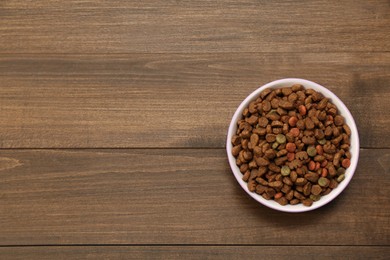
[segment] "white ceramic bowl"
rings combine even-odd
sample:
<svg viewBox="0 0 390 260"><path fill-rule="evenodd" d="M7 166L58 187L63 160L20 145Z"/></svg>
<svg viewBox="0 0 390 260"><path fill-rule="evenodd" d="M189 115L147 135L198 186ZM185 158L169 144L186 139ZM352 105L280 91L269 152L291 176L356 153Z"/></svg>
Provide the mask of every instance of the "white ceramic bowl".
<svg viewBox="0 0 390 260"><path fill-rule="evenodd" d="M249 195L262 204L273 209L286 212L303 212L316 209L328 203L338 196L348 185L353 176L358 163L359 151L359 138L357 128L354 120L350 112L341 100L332 92L319 84L307 80L296 78L286 78L267 83L250 94L240 105L236 111L231 121L228 132L226 148L230 166L236 179L241 186ZM242 113L245 108L248 107L250 102L256 99L263 90L269 88L273 89L291 86L295 84L302 84L306 89L311 88L321 93L326 97L330 98L331 102L337 106L339 112L344 118L351 130L351 143L350 150L352 157L350 166L346 171L344 180L326 196L322 196L320 200L313 203L311 207L303 206L302 204L282 206L273 200L267 200L256 193L248 191L247 183L242 180L242 175L231 152L232 148L231 140L237 129L237 121L242 118Z"/></svg>

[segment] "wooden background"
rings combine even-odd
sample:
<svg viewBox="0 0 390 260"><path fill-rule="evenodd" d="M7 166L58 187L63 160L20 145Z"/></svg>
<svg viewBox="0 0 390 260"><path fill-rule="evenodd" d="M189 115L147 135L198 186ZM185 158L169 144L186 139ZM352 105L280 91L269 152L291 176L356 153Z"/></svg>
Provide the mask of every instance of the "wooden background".
<svg viewBox="0 0 390 260"><path fill-rule="evenodd" d="M176 259L252 259L281 258L386 259L390 253L390 6L389 0L309 1L271 1L249 0L189 1L61 0L1 0L0 5L0 259L17 259L121 258ZM286 214L269 209L252 200L238 185L231 172L224 147L229 122L236 108L245 97L259 86L273 80L286 77L301 77L320 83L338 95L349 108L357 123L361 142L361 153L357 171L349 186L335 201L315 211L297 214Z"/></svg>

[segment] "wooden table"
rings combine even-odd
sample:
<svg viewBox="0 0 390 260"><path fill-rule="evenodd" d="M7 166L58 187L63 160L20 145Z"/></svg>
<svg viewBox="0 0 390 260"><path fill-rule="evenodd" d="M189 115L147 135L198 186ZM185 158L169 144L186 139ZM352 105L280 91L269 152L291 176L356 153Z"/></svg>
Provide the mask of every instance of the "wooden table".
<svg viewBox="0 0 390 260"><path fill-rule="evenodd" d="M390 5L388 0L310 1L259 1L255 0L185 1L143 1L107 0L31 1L1 0L0 8L0 259L136 258L191 259L211 259L322 258L346 259L387 258L390 252ZM286 214L266 208L249 197L239 186L230 170L224 146L228 125L237 106L251 92L264 83L284 77L301 77L320 83L336 93L350 109L357 123L361 142L361 154L357 171L349 186L335 201L315 211L298 214Z"/></svg>

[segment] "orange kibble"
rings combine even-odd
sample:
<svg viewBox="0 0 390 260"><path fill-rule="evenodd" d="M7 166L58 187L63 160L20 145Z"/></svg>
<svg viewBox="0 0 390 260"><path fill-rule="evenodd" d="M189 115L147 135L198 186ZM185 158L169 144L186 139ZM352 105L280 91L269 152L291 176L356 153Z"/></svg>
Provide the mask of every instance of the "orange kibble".
<svg viewBox="0 0 390 260"><path fill-rule="evenodd" d="M295 158L295 153L288 153L287 156L288 161L290 161L290 162L294 160Z"/></svg>
<svg viewBox="0 0 390 260"><path fill-rule="evenodd" d="M298 108L299 112L302 116L305 115L306 115L307 110L305 106L304 105L300 105Z"/></svg>
<svg viewBox="0 0 390 260"><path fill-rule="evenodd" d="M310 171L314 171L315 170L316 164L314 161L310 161L308 165L308 167Z"/></svg>
<svg viewBox="0 0 390 260"><path fill-rule="evenodd" d="M295 143L287 143L286 146L286 150L291 153L295 152L296 147Z"/></svg>
<svg viewBox="0 0 390 260"><path fill-rule="evenodd" d="M317 145L316 148L317 154L319 155L323 155L323 147L321 145Z"/></svg>
<svg viewBox="0 0 390 260"><path fill-rule="evenodd" d="M292 116L291 118L290 116L289 122L288 120L289 125L293 127L296 126L297 120L298 122L298 118L294 116Z"/></svg>
<svg viewBox="0 0 390 260"><path fill-rule="evenodd" d="M300 130L297 128L293 128L290 130L290 134L291 133L293 137L298 137L300 133Z"/></svg>
<svg viewBox="0 0 390 260"><path fill-rule="evenodd" d="M342 161L342 165L344 168L348 168L349 167L351 162L349 161L351 160L347 158Z"/></svg>
<svg viewBox="0 0 390 260"><path fill-rule="evenodd" d="M326 168L322 168L321 178L322 177L326 177L328 173L328 170Z"/></svg>
<svg viewBox="0 0 390 260"><path fill-rule="evenodd" d="M319 168L320 170L320 163L318 162L316 162L315 166L315 170L316 172Z"/></svg>
<svg viewBox="0 0 390 260"><path fill-rule="evenodd" d="M279 192L275 194L274 197L276 199L278 199L282 197L283 195L283 193L281 192Z"/></svg>

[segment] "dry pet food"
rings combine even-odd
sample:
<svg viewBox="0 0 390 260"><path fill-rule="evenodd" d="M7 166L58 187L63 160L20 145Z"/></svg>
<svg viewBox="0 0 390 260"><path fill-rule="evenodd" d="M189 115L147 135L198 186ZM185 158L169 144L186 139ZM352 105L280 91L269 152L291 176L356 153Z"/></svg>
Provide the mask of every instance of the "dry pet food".
<svg viewBox="0 0 390 260"><path fill-rule="evenodd" d="M255 192L268 200L272 199L282 205L293 205L301 203L306 206L310 206L322 196L330 193L344 179L346 170L351 164L350 140L351 131L344 119L338 112L337 108L329 99L313 89L306 89L301 85L297 84L292 86L278 89L266 89L260 93L259 97L245 108L242 114L242 118L237 123L238 128L231 141L233 145L232 153L243 176L243 180L248 183L248 188L251 192Z"/></svg>

